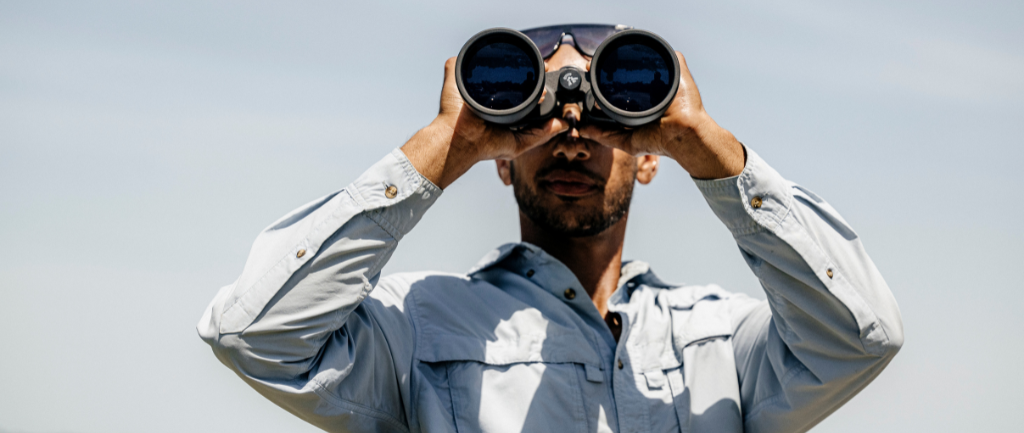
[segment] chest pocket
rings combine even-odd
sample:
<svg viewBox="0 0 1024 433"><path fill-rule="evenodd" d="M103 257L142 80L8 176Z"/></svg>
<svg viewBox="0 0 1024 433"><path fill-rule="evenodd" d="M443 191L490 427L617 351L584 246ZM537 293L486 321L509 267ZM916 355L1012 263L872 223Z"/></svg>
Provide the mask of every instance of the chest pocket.
<svg viewBox="0 0 1024 433"><path fill-rule="evenodd" d="M673 346L682 364L680 368L666 372L682 431L733 432L743 432L738 379L732 342L733 329L726 299L734 295L725 292L716 286L703 286L683 289L671 294L667 300L671 313Z"/></svg>
<svg viewBox="0 0 1024 433"><path fill-rule="evenodd" d="M588 427L582 395L582 381L586 381L586 368L600 369L600 359L573 318L562 314L558 308L539 310L501 293L488 293L489 289L477 287L462 294L460 288L451 288L460 302L445 302L449 297L434 293L431 299L416 300L417 331L415 355L421 370L430 374L421 375L442 402L456 430L462 432L509 432L532 431L586 432Z"/></svg>

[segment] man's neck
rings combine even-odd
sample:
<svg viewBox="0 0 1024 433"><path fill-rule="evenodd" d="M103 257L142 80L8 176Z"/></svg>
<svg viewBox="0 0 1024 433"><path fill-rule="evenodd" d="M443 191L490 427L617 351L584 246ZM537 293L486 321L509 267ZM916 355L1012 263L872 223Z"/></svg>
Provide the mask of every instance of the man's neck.
<svg viewBox="0 0 1024 433"><path fill-rule="evenodd" d="M621 258L627 217L624 217L614 225L603 232L596 235L585 237L568 237L545 229L536 225L524 214L520 213L521 236L523 241L536 245L566 265L575 275L589 295L603 318L607 313L607 302L617 286L621 271Z"/></svg>

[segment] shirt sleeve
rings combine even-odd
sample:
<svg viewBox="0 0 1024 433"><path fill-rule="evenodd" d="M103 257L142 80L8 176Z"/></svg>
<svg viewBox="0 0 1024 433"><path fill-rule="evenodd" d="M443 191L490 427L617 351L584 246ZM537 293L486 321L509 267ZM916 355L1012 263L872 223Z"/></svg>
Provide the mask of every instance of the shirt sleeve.
<svg viewBox="0 0 1024 433"><path fill-rule="evenodd" d="M324 429L351 431L390 431L406 429L402 388L409 384L398 379L411 363L408 347L412 345L412 330L403 310L403 299L409 288L379 281L380 271L403 236L410 231L439 196L441 190L419 174L401 151L396 149L343 189L298 208L260 232L239 279L221 289L200 319L197 329L202 339L211 345L217 357L255 389L281 407Z"/></svg>
<svg viewBox="0 0 1024 433"><path fill-rule="evenodd" d="M858 236L830 205L809 190L784 179L754 152L747 150L747 163L740 176L715 180L695 180L698 187L717 216L732 233L743 256L765 290L768 302L754 308L739 308L733 320L735 331L733 339L746 432L802 432L811 428L869 384L896 354L904 341L900 313L891 291L866 253Z"/></svg>

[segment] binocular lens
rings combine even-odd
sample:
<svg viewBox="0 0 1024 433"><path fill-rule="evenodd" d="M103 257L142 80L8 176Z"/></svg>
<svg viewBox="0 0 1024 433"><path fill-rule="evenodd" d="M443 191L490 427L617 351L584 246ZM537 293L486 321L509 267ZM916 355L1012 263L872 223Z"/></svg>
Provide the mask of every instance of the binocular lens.
<svg viewBox="0 0 1024 433"><path fill-rule="evenodd" d="M615 107L628 112L641 112L653 108L670 96L675 73L674 64L663 46L648 38L632 37L622 37L603 49L600 61L597 65L597 85L602 95L607 102Z"/></svg>
<svg viewBox="0 0 1024 433"><path fill-rule="evenodd" d="M520 38L504 37L500 35L481 38L466 51L461 66L461 78L469 97L482 106L494 110L502 110L514 108L526 102L534 92L543 71L536 70L538 62L534 54L535 49L527 45Z"/></svg>

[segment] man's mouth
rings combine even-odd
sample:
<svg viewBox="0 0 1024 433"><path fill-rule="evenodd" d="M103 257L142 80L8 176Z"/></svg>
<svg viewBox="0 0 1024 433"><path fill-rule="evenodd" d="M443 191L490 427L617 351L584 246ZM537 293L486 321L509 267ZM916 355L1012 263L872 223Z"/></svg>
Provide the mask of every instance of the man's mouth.
<svg viewBox="0 0 1024 433"><path fill-rule="evenodd" d="M555 170L539 178L539 186L559 196L576 197L581 197L595 193L600 190L600 185L589 177L578 172L562 170Z"/></svg>

